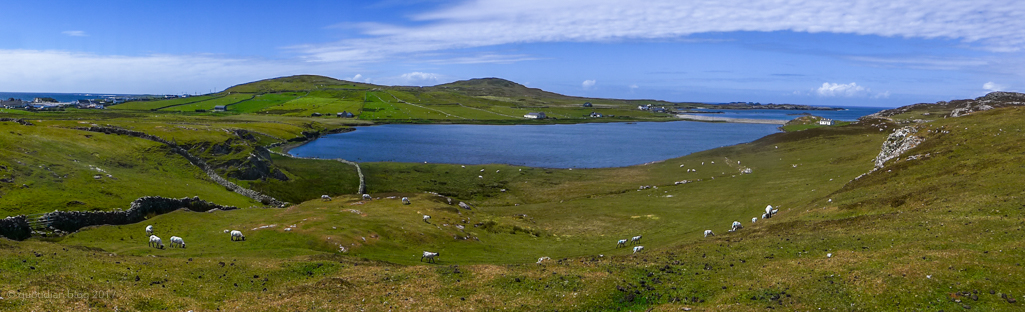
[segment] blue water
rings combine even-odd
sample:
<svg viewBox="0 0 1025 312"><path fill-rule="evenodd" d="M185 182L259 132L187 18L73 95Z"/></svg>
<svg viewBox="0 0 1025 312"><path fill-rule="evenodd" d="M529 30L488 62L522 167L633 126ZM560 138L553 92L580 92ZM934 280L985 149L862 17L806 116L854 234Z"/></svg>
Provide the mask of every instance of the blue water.
<svg viewBox="0 0 1025 312"><path fill-rule="evenodd" d="M135 95L111 94L72 93L38 93L16 92L0 92L0 98L5 100L11 98L20 99L26 101L31 101L35 98L40 97L50 97L55 99L60 102L72 102L81 99L101 99L113 97L126 97L137 96Z"/></svg>
<svg viewBox="0 0 1025 312"><path fill-rule="evenodd" d="M691 122L687 121L667 122L609 123L563 125L383 125L358 128L352 132L328 135L289 151L294 156L325 158L340 158L361 162L418 162L461 164L484 164L495 163L554 168L592 168L629 166L677 157L704 150L747 142L778 132L778 125Z"/></svg>
<svg viewBox="0 0 1025 312"><path fill-rule="evenodd" d="M769 119L788 120L800 117L802 113L807 113L813 115L841 121L854 121L860 117L874 113L889 108L879 107L845 107L846 110L837 111L815 110L772 110L766 109L744 110L718 110L714 109L692 110L699 112L719 112L712 114L707 114L707 116L738 118L763 119Z"/></svg>

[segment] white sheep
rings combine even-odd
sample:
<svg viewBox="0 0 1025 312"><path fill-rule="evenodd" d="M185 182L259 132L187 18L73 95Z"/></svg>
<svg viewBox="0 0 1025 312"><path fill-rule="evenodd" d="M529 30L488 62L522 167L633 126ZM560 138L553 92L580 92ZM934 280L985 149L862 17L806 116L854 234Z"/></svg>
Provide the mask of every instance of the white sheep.
<svg viewBox="0 0 1025 312"><path fill-rule="evenodd" d="M153 227L152 225L147 225L145 229L146 233L149 235L153 235L154 232Z"/></svg>
<svg viewBox="0 0 1025 312"><path fill-rule="evenodd" d="M771 218L773 214L774 211L772 206L771 205L767 205L765 209L765 215L763 215L763 218Z"/></svg>
<svg viewBox="0 0 1025 312"><path fill-rule="evenodd" d="M322 195L321 198L323 201L330 201L331 199L332 198L328 195Z"/></svg>
<svg viewBox="0 0 1025 312"><path fill-rule="evenodd" d="M371 198L372 197L368 194L363 194L362 197L362 199L366 200L370 200Z"/></svg>
<svg viewBox="0 0 1025 312"><path fill-rule="evenodd" d="M757 217L753 217L751 222L753 223L757 223L755 222L759 219Z"/></svg>
<svg viewBox="0 0 1025 312"><path fill-rule="evenodd" d="M739 229L743 228L741 223L739 221L735 221L732 223L731 230L728 232L733 232Z"/></svg>
<svg viewBox="0 0 1025 312"><path fill-rule="evenodd" d="M423 217L423 221L426 223L430 223L429 221L431 217L428 215L424 215Z"/></svg>
<svg viewBox="0 0 1025 312"><path fill-rule="evenodd" d="M766 219L768 218L768 214L767 213L763 213L761 217L762 219Z"/></svg>
<svg viewBox="0 0 1025 312"><path fill-rule="evenodd" d="M160 249L164 249L165 246L163 245L162 240L158 237L152 234L149 238L149 246L154 247Z"/></svg>
<svg viewBox="0 0 1025 312"><path fill-rule="evenodd" d="M620 239L617 244L617 248L620 247L625 247L626 242L627 244L627 239Z"/></svg>
<svg viewBox="0 0 1025 312"><path fill-rule="evenodd" d="M635 246L633 249L633 253L636 253L642 250L643 250L644 247L642 246Z"/></svg>
<svg viewBox="0 0 1025 312"><path fill-rule="evenodd" d="M435 263L435 258L439 256L439 253L435 252L432 252L424 251L422 256L420 260L421 262L426 258L428 261L428 263Z"/></svg>
<svg viewBox="0 0 1025 312"><path fill-rule="evenodd" d="M716 236L715 235L712 230L705 230L704 233L704 237L712 236Z"/></svg>
<svg viewBox="0 0 1025 312"><path fill-rule="evenodd" d="M242 232L237 230L233 230L230 232L231 240L234 241L245 241L245 237L242 233Z"/></svg>
<svg viewBox="0 0 1025 312"><path fill-rule="evenodd" d="M410 202L408 198L409 197L402 197L401 199L402 203L406 205L410 204Z"/></svg>
<svg viewBox="0 0 1025 312"><path fill-rule="evenodd" d="M636 236L631 238L631 244L635 244L640 242L638 241L643 237L640 235Z"/></svg>
<svg viewBox="0 0 1025 312"><path fill-rule="evenodd" d="M540 257L536 263L539 264L540 264L544 261L546 260L550 260L550 258L546 256L542 257Z"/></svg>
<svg viewBox="0 0 1025 312"><path fill-rule="evenodd" d="M186 248L186 246L182 238L177 236L172 236L170 239L170 247L175 247Z"/></svg>

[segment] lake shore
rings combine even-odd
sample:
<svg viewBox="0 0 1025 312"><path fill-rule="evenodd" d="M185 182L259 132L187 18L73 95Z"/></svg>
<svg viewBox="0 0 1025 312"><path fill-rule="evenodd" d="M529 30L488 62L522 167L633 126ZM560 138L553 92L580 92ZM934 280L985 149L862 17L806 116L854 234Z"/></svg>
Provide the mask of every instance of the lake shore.
<svg viewBox="0 0 1025 312"><path fill-rule="evenodd" d="M789 120L771 119L738 118L725 117L684 114L677 114L676 117L685 120L693 121L712 122L744 123L759 124L768 124L785 125Z"/></svg>

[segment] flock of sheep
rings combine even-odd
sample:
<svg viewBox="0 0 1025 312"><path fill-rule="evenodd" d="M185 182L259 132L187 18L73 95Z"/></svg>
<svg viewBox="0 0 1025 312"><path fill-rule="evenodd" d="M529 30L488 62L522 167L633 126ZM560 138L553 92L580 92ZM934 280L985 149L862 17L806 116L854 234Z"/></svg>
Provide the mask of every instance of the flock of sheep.
<svg viewBox="0 0 1025 312"><path fill-rule="evenodd" d="M778 212L778 209L774 209L771 205L767 205L765 209L765 213L762 215L762 219L766 219L770 218ZM738 221L734 221L731 226L731 229L727 232L734 232L738 230L743 228L742 224ZM715 236L712 230L704 230L704 237ZM759 219L755 216L750 222L754 223Z"/></svg>
<svg viewBox="0 0 1025 312"><path fill-rule="evenodd" d="M147 225L145 229L146 232L149 236L149 247L160 249L164 249L165 247L160 237L154 235L154 229L153 225ZM170 247L186 248L186 245L182 237L175 236L170 236ZM224 230L225 233L230 233L231 241L245 241L245 237L240 230Z"/></svg>

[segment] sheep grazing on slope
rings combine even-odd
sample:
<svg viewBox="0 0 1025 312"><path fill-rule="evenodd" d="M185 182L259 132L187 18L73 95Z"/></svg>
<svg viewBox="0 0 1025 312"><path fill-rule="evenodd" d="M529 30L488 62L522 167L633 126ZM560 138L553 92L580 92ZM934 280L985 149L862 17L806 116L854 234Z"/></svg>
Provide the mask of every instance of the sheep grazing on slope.
<svg viewBox="0 0 1025 312"><path fill-rule="evenodd" d="M323 201L330 201L331 199L332 198L328 195L322 195L321 198Z"/></svg>
<svg viewBox="0 0 1025 312"><path fill-rule="evenodd" d="M617 248L621 247L625 247L626 242L627 244L627 239L620 239L617 244Z"/></svg>
<svg viewBox="0 0 1025 312"><path fill-rule="evenodd" d="M426 223L430 223L429 221L431 217L428 215L424 215L423 217L423 221Z"/></svg>
<svg viewBox="0 0 1025 312"><path fill-rule="evenodd" d="M539 264L540 264L544 261L546 260L550 260L550 258L546 256L542 257L540 257L536 263Z"/></svg>
<svg viewBox="0 0 1025 312"><path fill-rule="evenodd" d="M164 247L165 247L160 238L152 234L149 238L149 246L154 247L160 249L164 249Z"/></svg>
<svg viewBox="0 0 1025 312"><path fill-rule="evenodd" d="M715 236L713 232L711 231L713 230L705 230L704 233L704 237L713 236Z"/></svg>
<svg viewBox="0 0 1025 312"><path fill-rule="evenodd" d="M631 238L631 244L635 244L640 242L638 241L643 237L640 235L636 236Z"/></svg>
<svg viewBox="0 0 1025 312"><path fill-rule="evenodd" d="M152 225L147 225L145 229L146 233L149 235L153 235L154 232L153 227Z"/></svg>
<svg viewBox="0 0 1025 312"><path fill-rule="evenodd" d="M245 237L242 233L241 231L236 230L232 230L230 233L230 237L232 241L245 241Z"/></svg>
<svg viewBox="0 0 1025 312"><path fill-rule="evenodd" d="M755 222L759 219L757 217L753 217L751 222L753 223L757 223Z"/></svg>
<svg viewBox="0 0 1025 312"><path fill-rule="evenodd" d="M402 197L401 200L403 204L408 205L410 204L410 202L408 198L409 197Z"/></svg>
<svg viewBox="0 0 1025 312"><path fill-rule="evenodd" d="M738 221L734 221L731 227L731 231L730 229L729 232L733 232L739 229L743 228L741 223Z"/></svg>
<svg viewBox="0 0 1025 312"><path fill-rule="evenodd" d="M763 216L763 218L771 218L774 213L773 207L771 205L767 205L765 209L765 213Z"/></svg>
<svg viewBox="0 0 1025 312"><path fill-rule="evenodd" d="M642 250L643 250L644 247L642 246L635 246L633 249L633 253L636 253Z"/></svg>
<svg viewBox="0 0 1025 312"><path fill-rule="evenodd" d="M424 251L422 256L420 260L421 262L426 258L428 261L428 263L436 263L434 259L440 255L436 252L432 252Z"/></svg>
<svg viewBox="0 0 1025 312"><path fill-rule="evenodd" d="M371 198L372 197L368 194L363 194L362 197L362 199L366 200L370 200Z"/></svg>
<svg viewBox="0 0 1025 312"><path fill-rule="evenodd" d="M170 239L170 247L174 248L175 247L185 248L186 246L182 238L177 236L172 236Z"/></svg>

